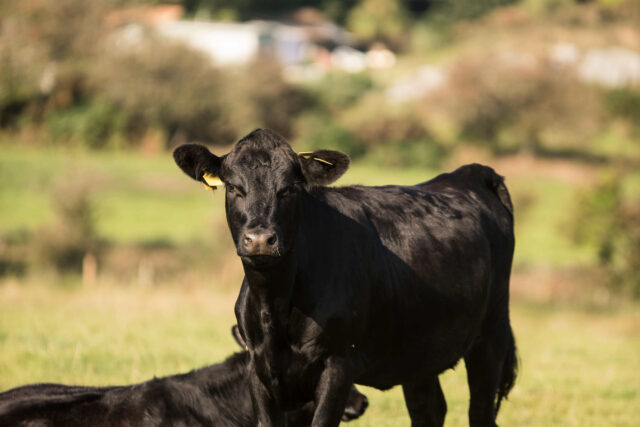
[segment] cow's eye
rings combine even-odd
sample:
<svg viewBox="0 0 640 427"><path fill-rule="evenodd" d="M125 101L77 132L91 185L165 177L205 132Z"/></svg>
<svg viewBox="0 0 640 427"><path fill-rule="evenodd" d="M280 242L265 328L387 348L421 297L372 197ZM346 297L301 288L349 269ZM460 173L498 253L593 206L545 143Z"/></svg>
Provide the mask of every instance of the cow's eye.
<svg viewBox="0 0 640 427"><path fill-rule="evenodd" d="M284 198L291 196L294 193L296 188L295 185L290 185L279 192L278 195L279 197Z"/></svg>
<svg viewBox="0 0 640 427"><path fill-rule="evenodd" d="M242 196L243 193L240 187L237 186L232 184L226 184L225 186L228 193L230 193L234 194L238 196Z"/></svg>

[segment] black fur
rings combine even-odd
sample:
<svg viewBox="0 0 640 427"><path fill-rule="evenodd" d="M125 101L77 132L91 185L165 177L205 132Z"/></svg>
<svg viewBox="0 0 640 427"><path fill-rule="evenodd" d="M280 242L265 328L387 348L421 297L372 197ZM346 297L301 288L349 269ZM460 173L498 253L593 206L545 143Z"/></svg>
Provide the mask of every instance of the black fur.
<svg viewBox="0 0 640 427"><path fill-rule="evenodd" d="M248 384L246 367L249 357L247 351L233 355L221 363L184 374L155 379L139 384L124 386L98 387L70 386L58 384L33 384L12 389L0 394L0 426L42 427L121 426L176 426L255 427L258 421L254 414ZM350 396L351 404L345 409L344 420L359 418L367 407L367 398L356 391ZM313 405L307 405L289 414L293 426L305 426L310 424L313 413Z"/></svg>
<svg viewBox="0 0 640 427"><path fill-rule="evenodd" d="M238 142L227 156L219 158L212 154L204 162L221 161L220 176L226 185L226 213L229 226L246 274L235 307L240 332L250 351L249 375L255 411L264 426L285 426L286 411L300 407L312 398L316 404L313 426L336 426L340 421L352 382L385 389L401 383L413 425L443 425L447 406L437 376L463 358L467 367L470 396L469 420L472 425L494 426L499 404L513 385L516 369L515 346L509 320L509 279L514 247L513 208L502 178L489 167L472 164L414 186L353 186L334 188L323 187L341 174L317 174L317 161L298 158L285 140L269 130L256 130ZM256 236L269 242L272 255L247 249L246 240ZM187 153L179 166L187 172L200 166Z"/></svg>
<svg viewBox="0 0 640 427"><path fill-rule="evenodd" d="M157 379L134 385L105 387L84 387L55 384L34 384L13 389L0 394L0 426L49 426L151 426L174 425L215 426L255 426L250 396L247 389L246 366L249 358L247 351L232 356L222 363L183 374Z"/></svg>

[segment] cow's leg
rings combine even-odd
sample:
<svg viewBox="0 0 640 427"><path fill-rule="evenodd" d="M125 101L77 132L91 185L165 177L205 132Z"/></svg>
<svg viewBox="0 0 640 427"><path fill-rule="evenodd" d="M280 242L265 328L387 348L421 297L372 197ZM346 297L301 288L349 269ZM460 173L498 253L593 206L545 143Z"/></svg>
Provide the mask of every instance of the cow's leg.
<svg viewBox="0 0 640 427"><path fill-rule="evenodd" d="M344 412L352 382L351 376L347 367L347 363L344 359L333 356L328 358L325 364L325 368L321 374L315 392L316 408L313 419L312 427L325 427L338 426Z"/></svg>
<svg viewBox="0 0 640 427"><path fill-rule="evenodd" d="M348 397L345 409L341 418L342 422L348 422L356 419L363 415L368 406L368 400L366 396L358 391L356 387L352 385L349 390ZM299 409L287 412L287 417L288 427L301 427L311 425L316 406L314 400L304 405Z"/></svg>
<svg viewBox="0 0 640 427"><path fill-rule="evenodd" d="M259 378L254 367L250 364L249 375L252 401L254 410L259 427L286 427L286 421L284 412L280 410L276 402L270 394L265 386Z"/></svg>
<svg viewBox="0 0 640 427"><path fill-rule="evenodd" d="M406 405L411 419L412 427L443 426L447 408L446 401L440 385L438 377L434 376L425 380L402 384Z"/></svg>
<svg viewBox="0 0 640 427"><path fill-rule="evenodd" d="M296 410L290 411L286 413L287 425L289 427L305 427L310 425L312 421L315 410L315 403L312 401L307 403L300 408Z"/></svg>
<svg viewBox="0 0 640 427"><path fill-rule="evenodd" d="M470 426L476 427L483 426L493 427L497 425L495 421L499 404L499 388L509 372L503 372L503 369L515 369L507 363L510 352L515 356L515 349L508 321L494 323L493 327L485 327L481 335L464 358L465 362L470 393L469 418Z"/></svg>

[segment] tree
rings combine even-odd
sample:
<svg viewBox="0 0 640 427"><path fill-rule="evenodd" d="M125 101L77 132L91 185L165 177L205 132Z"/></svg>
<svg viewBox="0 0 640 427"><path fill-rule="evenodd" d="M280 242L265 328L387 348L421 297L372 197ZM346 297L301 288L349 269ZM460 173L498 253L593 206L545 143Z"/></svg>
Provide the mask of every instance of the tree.
<svg viewBox="0 0 640 427"><path fill-rule="evenodd" d="M357 38L367 43L371 43L377 41L382 41L396 48L401 48L404 43L409 18L407 13L402 4L399 0L361 0L359 4L350 12L347 22L348 29L352 31Z"/></svg>

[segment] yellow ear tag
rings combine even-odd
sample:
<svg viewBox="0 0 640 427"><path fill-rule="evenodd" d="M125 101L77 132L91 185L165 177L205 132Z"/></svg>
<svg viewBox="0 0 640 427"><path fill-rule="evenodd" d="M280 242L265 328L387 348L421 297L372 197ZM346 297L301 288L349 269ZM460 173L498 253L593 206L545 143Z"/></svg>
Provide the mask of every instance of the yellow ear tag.
<svg viewBox="0 0 640 427"><path fill-rule="evenodd" d="M324 163L328 165L333 166L333 163L318 157L312 157L313 160ZM312 156L313 154L313 152L299 152L298 155L299 157L308 158Z"/></svg>
<svg viewBox="0 0 640 427"><path fill-rule="evenodd" d="M204 185L208 190L213 190L217 189L218 186L222 186L223 184L219 177L218 177L208 172L203 174L203 178L205 182Z"/></svg>
<svg viewBox="0 0 640 427"><path fill-rule="evenodd" d="M333 163L330 162L321 158L315 157L313 157L313 159L319 162L321 162L331 166L333 166Z"/></svg>

